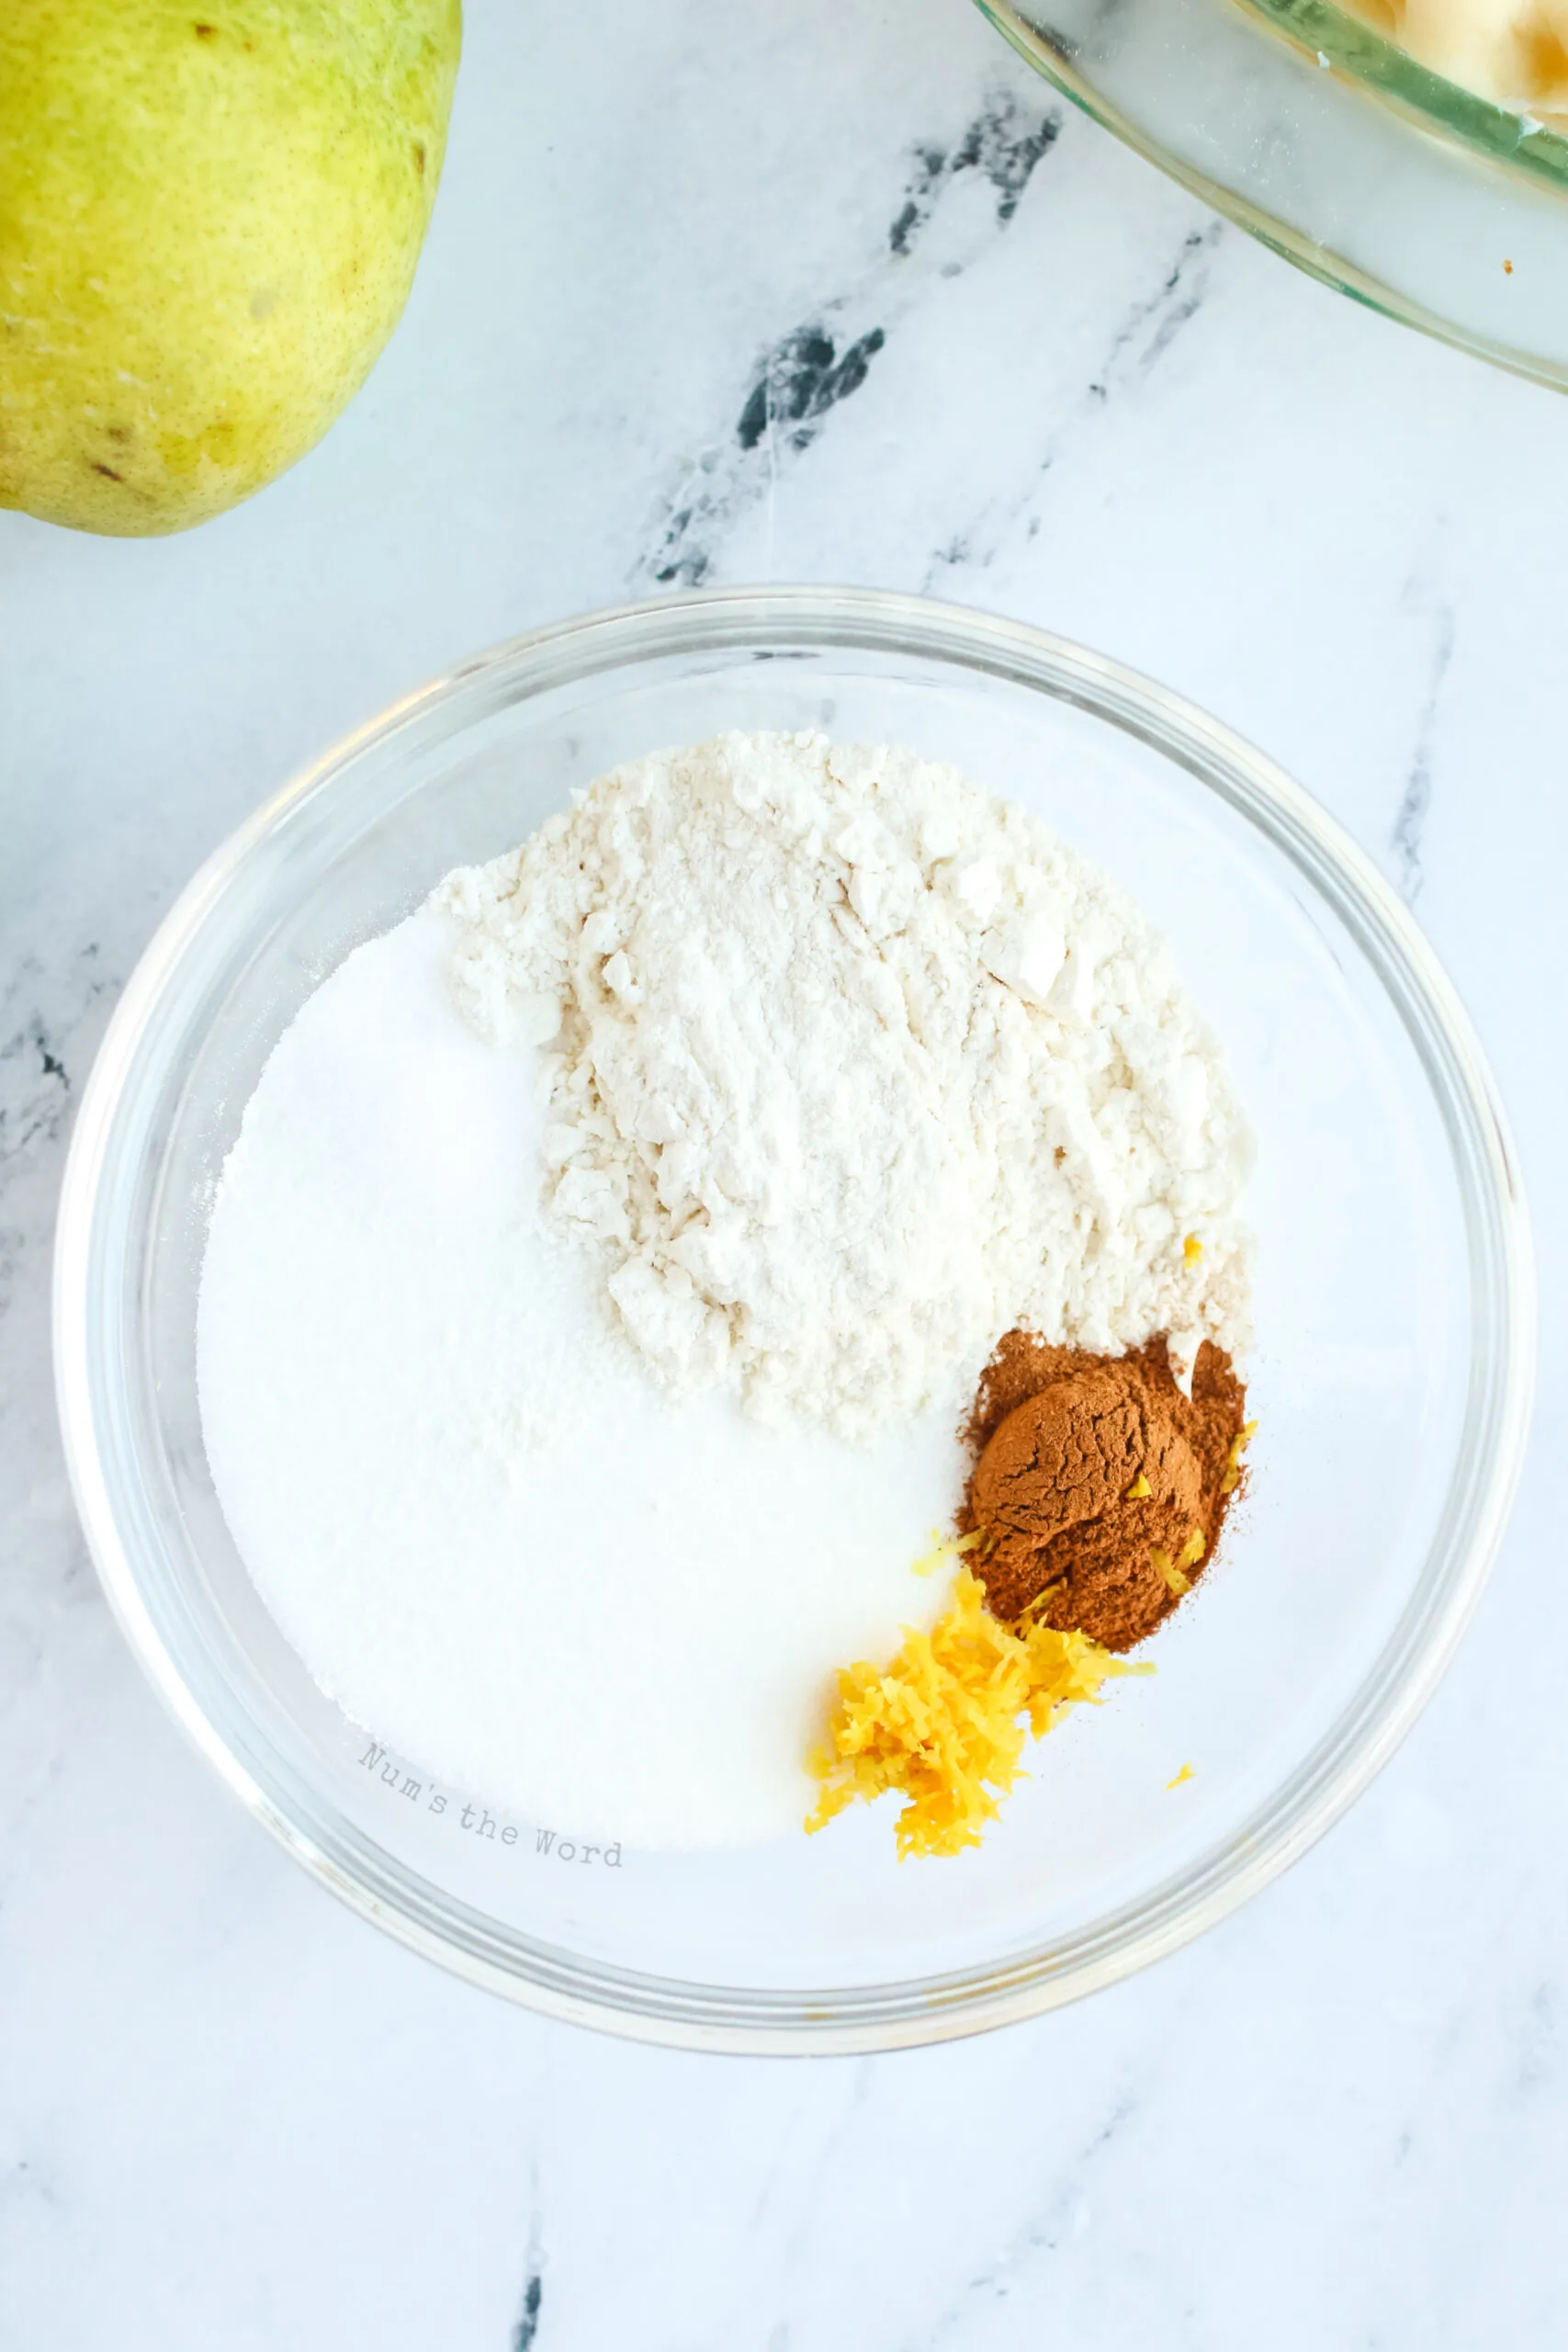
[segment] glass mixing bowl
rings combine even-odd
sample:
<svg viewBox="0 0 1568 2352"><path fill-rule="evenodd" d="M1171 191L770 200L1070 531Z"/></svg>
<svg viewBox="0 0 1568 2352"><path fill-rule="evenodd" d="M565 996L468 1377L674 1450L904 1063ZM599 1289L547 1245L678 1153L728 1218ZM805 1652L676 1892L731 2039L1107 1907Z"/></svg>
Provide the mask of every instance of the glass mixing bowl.
<svg viewBox="0 0 1568 2352"><path fill-rule="evenodd" d="M475 659L365 729L265 807L197 874L158 933L120 1001L84 1098L65 1179L58 1242L56 1337L61 1412L80 1512L106 1588L144 1670L224 1782L310 1871L369 1919L474 1981L550 2013L657 2041L741 2051L824 2052L931 2041L1029 2015L1109 1983L1197 1935L1301 1853L1368 1782L1430 1694L1500 1541L1526 1430L1532 1351L1528 1226L1506 1127L1468 1021L1420 935L1365 858L1300 788L1223 726L1114 662L1021 626L902 596L805 588L698 594L551 627ZM1258 1238L1252 1484L1201 1589L1155 1642L1156 1677L1124 1681L1048 1736L982 1849L955 1860L897 1863L887 1803L768 1847L694 1855L580 1851L570 1823L500 1819L351 1724L316 1690L261 1606L226 1532L205 1459L194 1379L194 1320L207 1202L263 1061L304 997L351 947L406 914L450 866L502 851L600 771L630 755L733 726L905 741L1021 800L1126 883L1172 940L1185 979L1224 1041L1259 1146L1250 1211Z"/></svg>
<svg viewBox="0 0 1568 2352"><path fill-rule="evenodd" d="M1005 37L1070 98L1207 202L1318 278L1408 324L1561 389L1568 381L1568 141L1557 127L1494 105L1434 74L1328 0L976 0Z"/></svg>

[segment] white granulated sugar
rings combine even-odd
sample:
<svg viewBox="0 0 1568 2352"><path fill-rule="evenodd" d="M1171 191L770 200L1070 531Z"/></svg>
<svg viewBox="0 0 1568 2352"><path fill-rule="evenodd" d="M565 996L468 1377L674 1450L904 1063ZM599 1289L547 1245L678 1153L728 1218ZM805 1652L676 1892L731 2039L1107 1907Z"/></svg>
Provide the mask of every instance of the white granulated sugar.
<svg viewBox="0 0 1568 2352"><path fill-rule="evenodd" d="M198 1382L207 1453L229 1528L262 1597L319 1683L381 1741L461 1791L568 1834L688 1848L796 1832L815 1792L802 1767L837 1663L891 1653L905 1622L928 1623L944 1596L909 1566L958 1499L957 1395L863 1451L818 1430L763 1430L720 1388L676 1409L609 1321L592 1258L556 1234L535 1207L547 1114L533 1047L502 1054L479 1041L453 1007L444 977L458 936L451 918L429 910L354 953L308 1002L268 1061L222 1175L204 1261L198 1311Z"/></svg>
<svg viewBox="0 0 1568 2352"><path fill-rule="evenodd" d="M1208 1336L1234 1351L1245 1339L1246 1241L1235 1214L1249 1148L1214 1046L1178 983L1168 951L1126 897L1022 810L904 750L836 747L818 735L733 735L635 761L600 780L514 854L450 877L438 897L461 927L452 984L479 1035L544 1045L551 1075L544 1196L557 1228L592 1247L621 1323L659 1379L680 1396L725 1383L761 1421L813 1423L852 1438L907 1420L955 1379L972 1379L1001 1332L1018 1324L1099 1351L1119 1351L1168 1330L1179 1364Z"/></svg>

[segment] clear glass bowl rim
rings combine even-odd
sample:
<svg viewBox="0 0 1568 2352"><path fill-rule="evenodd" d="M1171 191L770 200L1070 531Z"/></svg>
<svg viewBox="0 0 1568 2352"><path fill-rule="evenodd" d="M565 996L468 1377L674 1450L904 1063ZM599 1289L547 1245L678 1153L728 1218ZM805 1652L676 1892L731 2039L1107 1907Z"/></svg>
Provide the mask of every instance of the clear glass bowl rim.
<svg viewBox="0 0 1568 2352"><path fill-rule="evenodd" d="M1478 94L1430 69L1378 29L1369 16L1328 0L1234 0L1298 51L1337 70L1416 126L1503 169L1562 192L1568 191L1568 138L1556 121L1542 120ZM1032 62L1039 63L1038 31L1015 14L1009 0L974 0L978 8L1015 47L1024 48ZM1166 170L1180 175L1179 167L1151 147L1146 152Z"/></svg>
<svg viewBox="0 0 1568 2352"><path fill-rule="evenodd" d="M1429 337L1557 390L1568 390L1568 365L1558 353L1538 349L1527 318L1508 339L1405 291L1386 259L1359 262L1247 191L1238 164L1204 169L1176 152L1168 137L1145 126L1142 107L1113 98L1080 61L1077 42L1032 14L1032 0L974 0L974 5L1021 57L1084 113L1208 206L1319 283ZM1238 14L1307 66L1328 66L1388 119L1450 154L1491 166L1522 190L1535 188L1556 199L1568 193L1568 136L1562 128L1486 99L1431 71L1375 29L1368 18L1326 0L1213 0L1218 11Z"/></svg>
<svg viewBox="0 0 1568 2352"><path fill-rule="evenodd" d="M1028 625L914 596L855 588L789 586L704 591L595 613L526 632L464 662L350 735L259 808L199 869L164 921L122 992L85 1091L63 1179L56 1241L54 1328L57 1395L68 1467L88 1544L111 1606L139 1662L176 1721L242 1804L327 1888L394 1937L474 1983L547 2014L653 2042L749 2053L829 2053L927 2044L1024 2018L1109 1985L1203 1933L1300 1857L1348 1806L1390 1757L1437 1686L1475 1604L1501 1543L1528 1437L1533 1384L1535 1296L1528 1215L1507 1124L1470 1019L1423 935L1368 857L1301 786L1246 741L1183 698L1108 658ZM154 1620L104 1439L114 1373L100 1343L106 1262L102 1182L143 1046L171 975L249 855L372 747L446 719L455 733L476 684L512 701L662 655L733 652L746 648L914 656L997 676L1094 714L1168 757L1255 825L1340 917L1380 978L1424 1067L1453 1151L1473 1284L1472 1342L1463 1436L1447 1505L1416 1589L1371 1674L1315 1747L1235 1837L1124 1909L1006 1963L873 1986L784 1992L679 1982L581 1959L513 1931L404 1870L341 1817L304 1805L290 1767L271 1771L256 1743L201 1702Z"/></svg>

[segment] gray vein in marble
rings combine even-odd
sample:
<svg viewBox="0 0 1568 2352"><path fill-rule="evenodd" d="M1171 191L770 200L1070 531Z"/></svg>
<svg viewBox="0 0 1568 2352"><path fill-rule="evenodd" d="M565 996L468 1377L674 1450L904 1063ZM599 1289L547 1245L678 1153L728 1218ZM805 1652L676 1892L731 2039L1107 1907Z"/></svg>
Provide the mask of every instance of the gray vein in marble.
<svg viewBox="0 0 1568 2352"><path fill-rule="evenodd" d="M808 2177L819 2183L869 2097L874 2075L874 2060L864 2056L851 2064L849 2094L834 2112L813 2154ZM750 2218L750 2226L754 2233L761 2230L778 2194L784 2170L783 2159L786 2150L781 2148L761 2179ZM801 2217L788 2236L786 2254L791 2260L805 2240L808 2228L809 2215Z"/></svg>
<svg viewBox="0 0 1568 2352"><path fill-rule="evenodd" d="M34 1007L19 1013L17 1003L43 977L37 960L29 957L13 975L6 995L10 1001L0 1012L0 1027L10 1028L0 1047L0 1170L37 1143L51 1141L58 1135L69 1107L72 1081L42 1012Z"/></svg>
<svg viewBox="0 0 1568 2352"><path fill-rule="evenodd" d="M1061 127L1060 113L1029 108L1010 91L989 98L952 149L928 142L918 146L882 250L872 257L857 283L819 304L812 315L781 334L755 364L730 431L681 467L677 480L658 502L649 545L632 569L633 591L699 585L710 573L718 546L739 515L774 491L781 469L808 450L834 410L861 389L892 331L932 273L921 264L925 236L953 185L978 175L994 193L992 231L1006 229ZM953 276L966 265L950 255L935 267L938 276Z"/></svg>
<svg viewBox="0 0 1568 2352"><path fill-rule="evenodd" d="M511 2352L529 2352L537 2336L542 2301L542 2277L536 2271L531 2271L525 2282L520 2314L512 2335Z"/></svg>
<svg viewBox="0 0 1568 2352"><path fill-rule="evenodd" d="M1390 836L1397 883L1406 904L1415 904L1425 883L1423 854L1425 830L1431 804L1431 770L1434 736L1445 684L1451 665L1455 640L1455 617L1449 605L1435 602L1415 578L1407 583L1403 602L1404 609L1427 616L1433 624L1434 640L1427 690L1417 724L1416 740L1400 804Z"/></svg>
<svg viewBox="0 0 1568 2352"><path fill-rule="evenodd" d="M1148 377L1184 326L1196 315L1210 288L1212 256L1224 235L1224 222L1217 218L1186 234L1178 257L1156 292L1135 306L1114 335L1103 368L1089 387L1091 396L1107 400L1112 386Z"/></svg>
<svg viewBox="0 0 1568 2352"><path fill-rule="evenodd" d="M96 943L89 943L60 967L49 969L36 952L18 955L0 986L0 1323L17 1295L30 1246L45 1236L36 1217L15 1221L11 1206L18 1194L30 1196L41 1180L52 1202L73 1103L72 1069L91 1057L75 1052L82 1028L96 1022L118 985L101 968Z"/></svg>
<svg viewBox="0 0 1568 2352"><path fill-rule="evenodd" d="M542 2228L538 2170L536 2162L530 2165L531 2191L531 2217L525 2259L524 2283L516 2319L508 2342L508 2352L530 2352L537 2339L541 2317L545 2260Z"/></svg>
<svg viewBox="0 0 1568 2352"><path fill-rule="evenodd" d="M836 2177L839 2156L858 2116L869 2101L875 2078L876 2060L864 2055L851 2064L849 2094L836 2109L805 2165L786 2161L791 2154L787 2145L779 2147L763 2178L750 2219L752 2236L760 2235L787 2171L806 2182L806 2200L784 2235L781 2246L782 2267L785 2286L806 2258L821 2199ZM787 2352L794 2334L794 2323L786 2311L778 2317L767 2339L766 2352Z"/></svg>
<svg viewBox="0 0 1568 2352"><path fill-rule="evenodd" d="M20 1826L62 1773L62 1724L51 1687L66 1610L100 1605L62 1461L49 1375L49 1277L54 1210L73 1106L74 1076L85 1068L115 982L104 972L96 943L50 963L41 948L17 948L0 984L0 1521L7 1532L7 1572L0 1586L0 1682L9 1700L0 1729L0 1852L12 1844Z"/></svg>
<svg viewBox="0 0 1568 2352"><path fill-rule="evenodd" d="M936 549L921 583L925 593L945 594L952 572L967 568L987 570L1020 526L1025 542L1038 537L1043 522L1034 508L1043 479L1056 466L1087 415L1107 405L1116 393L1148 379L1190 321L1197 316L1211 288L1213 256L1226 234L1226 223L1217 219L1186 233L1174 260L1167 265L1156 290L1138 301L1122 320L1081 399L1058 424L1033 467L1025 489L1005 500L995 500Z"/></svg>
<svg viewBox="0 0 1568 2352"><path fill-rule="evenodd" d="M956 2297L908 2352L927 2352L966 2328L976 2300L1005 2301L1039 2254L1053 2252L1066 2235L1074 2234L1084 2211L1083 2181L1137 2109L1138 2101L1125 2095L1117 2100L1102 2126L1068 2164L1060 2185L1044 2211L1022 2225L993 2261L973 2273Z"/></svg>
<svg viewBox="0 0 1568 2352"><path fill-rule="evenodd" d="M895 255L908 255L929 218L942 186L959 172L979 170L997 192L997 218L999 225L1010 220L1038 164L1054 143L1061 129L1061 116L1052 113L1034 118L1010 96L991 106L974 120L952 152L934 145L919 147L903 203L888 232L889 249Z"/></svg>
<svg viewBox="0 0 1568 2352"><path fill-rule="evenodd" d="M71 1107L72 1080L67 1061L75 1032L114 985L99 968L97 944L89 942L62 969L47 969L38 954L25 953L14 962L0 989L0 1188L33 1149L45 1149L61 1136Z"/></svg>
<svg viewBox="0 0 1568 2352"><path fill-rule="evenodd" d="M797 451L809 446L819 423L832 407L862 387L874 357L886 345L885 330L874 327L840 351L833 336L819 326L805 326L791 333L769 353L736 426L736 439L742 453L755 450L767 436L782 433Z"/></svg>

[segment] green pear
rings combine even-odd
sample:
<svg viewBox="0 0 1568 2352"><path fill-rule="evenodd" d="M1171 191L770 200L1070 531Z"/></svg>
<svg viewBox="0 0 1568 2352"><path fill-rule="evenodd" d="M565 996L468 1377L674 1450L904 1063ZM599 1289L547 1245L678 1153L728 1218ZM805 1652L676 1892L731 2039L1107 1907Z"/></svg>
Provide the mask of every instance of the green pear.
<svg viewBox="0 0 1568 2352"><path fill-rule="evenodd" d="M459 0L0 0L0 503L73 527L123 536L175 532L228 508L276 478L316 442L363 381L405 305L437 186L461 38Z"/></svg>

